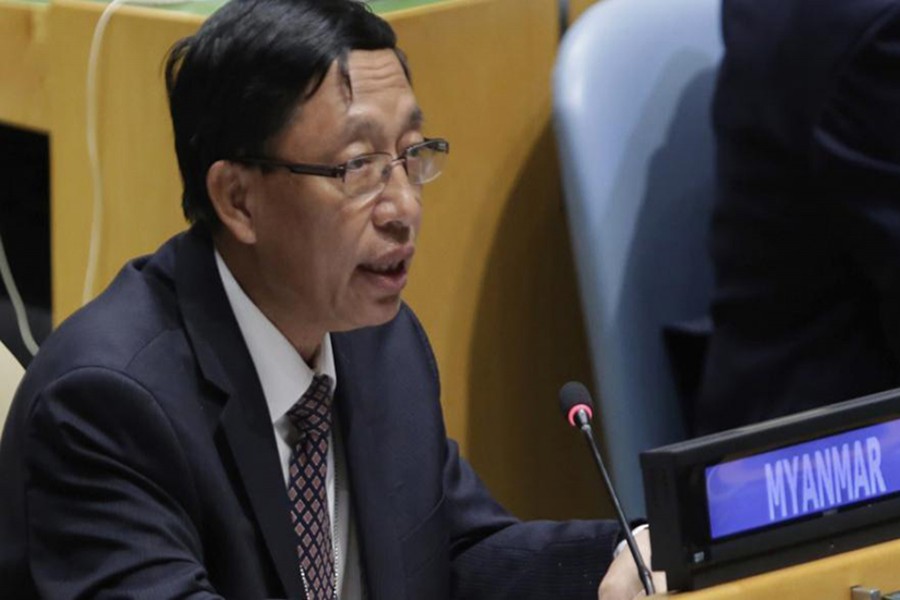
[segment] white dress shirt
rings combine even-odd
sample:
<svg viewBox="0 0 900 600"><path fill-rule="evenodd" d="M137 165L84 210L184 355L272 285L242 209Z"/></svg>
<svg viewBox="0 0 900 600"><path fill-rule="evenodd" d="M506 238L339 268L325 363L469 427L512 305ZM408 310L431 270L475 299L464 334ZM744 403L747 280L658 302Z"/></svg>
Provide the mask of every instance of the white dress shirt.
<svg viewBox="0 0 900 600"><path fill-rule="evenodd" d="M330 335L325 335L316 359L315 370L311 369L287 339L247 296L235 279L217 250L215 254L217 267L229 302L252 359L264 393L273 427L273 435L277 445L286 489L288 484L288 471L292 448L298 437L298 433L287 416L287 412L307 390L315 374L325 374L332 378L334 390L339 384L336 375ZM329 514L333 533L332 542L336 553L337 597L346 600L362 600L363 588L356 531L351 512L351 504L346 466L338 423L334 421L328 447L326 489Z"/></svg>

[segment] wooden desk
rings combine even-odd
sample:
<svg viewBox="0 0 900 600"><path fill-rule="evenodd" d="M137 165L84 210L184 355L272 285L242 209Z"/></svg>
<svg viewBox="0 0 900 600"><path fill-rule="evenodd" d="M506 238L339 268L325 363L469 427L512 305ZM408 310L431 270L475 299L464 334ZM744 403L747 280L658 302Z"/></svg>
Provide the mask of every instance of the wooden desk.
<svg viewBox="0 0 900 600"><path fill-rule="evenodd" d="M851 587L855 585L877 588L883 593L900 590L900 539L804 564L689 593L673 594L680 600L775 600L779 599L804 600L849 600Z"/></svg>

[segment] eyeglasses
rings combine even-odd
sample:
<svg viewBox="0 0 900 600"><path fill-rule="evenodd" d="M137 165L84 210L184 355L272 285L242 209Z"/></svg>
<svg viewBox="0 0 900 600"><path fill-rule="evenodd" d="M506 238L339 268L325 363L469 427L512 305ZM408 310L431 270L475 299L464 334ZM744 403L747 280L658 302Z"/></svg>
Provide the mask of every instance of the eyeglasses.
<svg viewBox="0 0 900 600"><path fill-rule="evenodd" d="M385 152L377 152L357 156L342 164L331 165L292 163L266 158L243 157L232 159L236 162L268 168L283 168L294 174L310 175L342 179L344 193L350 198L370 198L381 193L388 183L394 166L399 163L403 165L410 184L421 185L436 179L441 173L449 151L449 142L441 138L429 138L422 142L408 147L397 157Z"/></svg>

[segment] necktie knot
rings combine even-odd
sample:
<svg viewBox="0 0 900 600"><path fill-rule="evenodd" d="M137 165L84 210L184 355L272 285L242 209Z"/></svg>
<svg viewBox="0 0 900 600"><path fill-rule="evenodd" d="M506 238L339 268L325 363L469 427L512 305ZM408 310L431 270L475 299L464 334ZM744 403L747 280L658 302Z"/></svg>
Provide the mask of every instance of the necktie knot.
<svg viewBox="0 0 900 600"><path fill-rule="evenodd" d="M288 411L287 416L295 427L303 434L317 433L321 435L327 435L331 427L331 394L332 380L328 375L320 374L314 376L312 383L303 395Z"/></svg>

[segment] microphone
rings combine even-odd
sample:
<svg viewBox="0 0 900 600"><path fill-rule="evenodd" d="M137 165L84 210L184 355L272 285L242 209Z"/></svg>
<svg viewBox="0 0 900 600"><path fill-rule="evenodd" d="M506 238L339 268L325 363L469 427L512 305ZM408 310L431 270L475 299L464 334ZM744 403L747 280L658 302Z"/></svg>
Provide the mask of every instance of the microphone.
<svg viewBox="0 0 900 600"><path fill-rule="evenodd" d="M648 596L653 595L655 591L650 572L643 560L608 473L594 439L590 422L593 416L592 401L589 393L585 386L579 382L570 381L561 388L559 394L560 409L570 425L581 430L592 452L596 464L602 476L606 488L614 506L618 522L624 532L626 542L635 562L645 591Z"/></svg>

